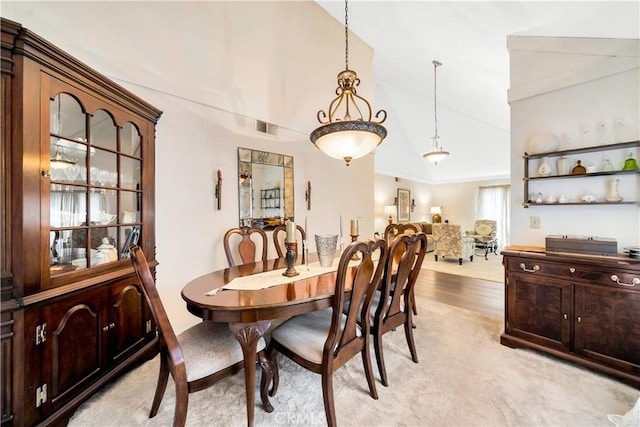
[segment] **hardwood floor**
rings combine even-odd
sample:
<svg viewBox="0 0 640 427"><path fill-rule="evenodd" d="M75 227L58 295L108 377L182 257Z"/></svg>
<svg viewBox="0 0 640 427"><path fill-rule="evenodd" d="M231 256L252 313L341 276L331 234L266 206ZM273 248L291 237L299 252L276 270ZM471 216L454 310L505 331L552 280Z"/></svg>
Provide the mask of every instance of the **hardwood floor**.
<svg viewBox="0 0 640 427"><path fill-rule="evenodd" d="M504 284L480 279L449 274L423 269L419 275L414 289L417 296L477 312L496 318L504 318ZM420 309L418 306L418 315Z"/></svg>

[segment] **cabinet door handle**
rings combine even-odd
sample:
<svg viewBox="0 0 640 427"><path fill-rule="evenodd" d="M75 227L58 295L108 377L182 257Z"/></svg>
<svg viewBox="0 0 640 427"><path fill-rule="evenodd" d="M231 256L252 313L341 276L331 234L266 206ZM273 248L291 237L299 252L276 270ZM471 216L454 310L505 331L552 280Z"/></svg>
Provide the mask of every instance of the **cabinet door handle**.
<svg viewBox="0 0 640 427"><path fill-rule="evenodd" d="M575 272L575 268L571 267L570 268L569 267L570 273L574 273Z"/></svg>
<svg viewBox="0 0 640 427"><path fill-rule="evenodd" d="M109 330L109 325L107 325L103 327L102 330L105 332Z"/></svg>
<svg viewBox="0 0 640 427"><path fill-rule="evenodd" d="M577 322L580 323L581 323L582 320L580 316L577 317Z"/></svg>
<svg viewBox="0 0 640 427"><path fill-rule="evenodd" d="M110 323L109 325L109 329L113 329L115 327L115 323Z"/></svg>
<svg viewBox="0 0 640 427"><path fill-rule="evenodd" d="M616 275L612 275L611 278L612 281L616 282L616 284L624 286L632 287L640 284L640 278L633 278L631 283L626 283L620 282L620 280L618 276Z"/></svg>
<svg viewBox="0 0 640 427"><path fill-rule="evenodd" d="M566 321L568 319L568 315L565 313L564 312L563 317Z"/></svg>
<svg viewBox="0 0 640 427"><path fill-rule="evenodd" d="M532 273L536 272L541 268L537 265L535 265L534 264L533 269L527 269L525 264L524 263L520 263L520 268L524 271L528 272L532 272Z"/></svg>

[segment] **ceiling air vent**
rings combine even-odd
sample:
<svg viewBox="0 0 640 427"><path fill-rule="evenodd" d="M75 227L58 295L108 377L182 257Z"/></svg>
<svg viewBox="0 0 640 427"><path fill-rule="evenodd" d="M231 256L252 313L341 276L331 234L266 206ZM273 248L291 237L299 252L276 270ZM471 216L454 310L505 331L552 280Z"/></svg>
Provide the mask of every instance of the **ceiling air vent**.
<svg viewBox="0 0 640 427"><path fill-rule="evenodd" d="M278 126L274 124L259 120L256 120L256 131L260 133L267 134L272 136L276 136L277 134Z"/></svg>

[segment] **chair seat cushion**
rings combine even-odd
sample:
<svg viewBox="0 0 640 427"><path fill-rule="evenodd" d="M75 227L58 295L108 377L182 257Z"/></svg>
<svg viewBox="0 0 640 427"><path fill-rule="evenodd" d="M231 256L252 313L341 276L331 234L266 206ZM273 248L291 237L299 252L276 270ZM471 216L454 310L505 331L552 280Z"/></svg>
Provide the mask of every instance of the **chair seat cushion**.
<svg viewBox="0 0 640 427"><path fill-rule="evenodd" d="M329 332L333 310L331 308L323 310L317 311L291 318L273 330L271 336L274 339L279 343L301 357L311 362L318 364L322 363L322 357L324 345L327 339ZM342 318L343 327L346 321L346 317L343 313Z"/></svg>
<svg viewBox="0 0 640 427"><path fill-rule="evenodd" d="M228 324L209 321L203 321L184 331L177 336L182 350L186 368L188 381L198 379L228 367L236 363L244 360L241 346L233 334L229 329ZM262 336L257 343L257 351L263 350L266 345Z"/></svg>

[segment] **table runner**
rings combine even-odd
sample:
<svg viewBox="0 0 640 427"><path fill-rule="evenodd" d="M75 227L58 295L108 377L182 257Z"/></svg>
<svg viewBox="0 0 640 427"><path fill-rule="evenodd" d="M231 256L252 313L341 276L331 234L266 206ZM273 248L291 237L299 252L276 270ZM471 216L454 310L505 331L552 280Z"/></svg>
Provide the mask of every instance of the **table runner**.
<svg viewBox="0 0 640 427"><path fill-rule="evenodd" d="M340 258L336 256L331 266L323 267L317 261L306 265L296 265L295 267L299 275L288 277L282 274L286 267L279 269L256 274L247 276L243 276L235 278L230 282L220 288L213 289L205 294L209 296L215 295L219 290L259 290L316 276L335 271L337 271ZM354 264L360 261L352 261Z"/></svg>

